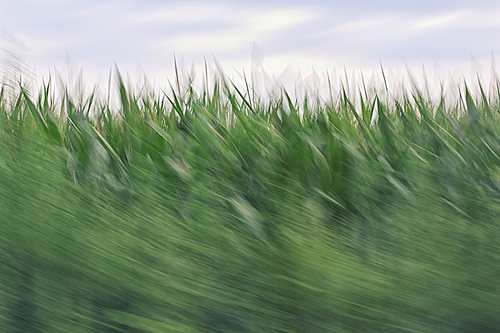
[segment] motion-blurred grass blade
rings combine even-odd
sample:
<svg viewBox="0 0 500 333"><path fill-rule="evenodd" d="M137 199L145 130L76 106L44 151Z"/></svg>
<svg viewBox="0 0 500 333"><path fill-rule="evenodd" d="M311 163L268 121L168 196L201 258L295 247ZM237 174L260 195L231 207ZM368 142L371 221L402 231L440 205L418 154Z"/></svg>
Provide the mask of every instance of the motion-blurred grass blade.
<svg viewBox="0 0 500 333"><path fill-rule="evenodd" d="M236 86L233 82L231 82L233 87L241 98L243 102L249 109L252 113L255 113L255 111L252 106L249 102Z"/></svg>
<svg viewBox="0 0 500 333"><path fill-rule="evenodd" d="M467 111L467 118L468 122L472 128L475 128L478 120L479 112L479 111L473 100L468 88L466 86L465 90L465 94Z"/></svg>
<svg viewBox="0 0 500 333"><path fill-rule="evenodd" d="M21 90L27 105L40 130L46 141L56 145L62 146L62 139L57 125L50 114L46 114L45 118L41 111L33 104L24 88L21 88Z"/></svg>
<svg viewBox="0 0 500 333"><path fill-rule="evenodd" d="M147 122L151 127L152 128L168 143L171 144L172 140L172 139L168 133L164 130L157 124L151 120Z"/></svg>
<svg viewBox="0 0 500 333"><path fill-rule="evenodd" d="M104 138L95 128L94 126L90 125L90 127L93 133L99 142L107 152L111 158L116 164L118 168L123 176L127 177L127 169L125 165L118 154L115 151L112 147Z"/></svg>

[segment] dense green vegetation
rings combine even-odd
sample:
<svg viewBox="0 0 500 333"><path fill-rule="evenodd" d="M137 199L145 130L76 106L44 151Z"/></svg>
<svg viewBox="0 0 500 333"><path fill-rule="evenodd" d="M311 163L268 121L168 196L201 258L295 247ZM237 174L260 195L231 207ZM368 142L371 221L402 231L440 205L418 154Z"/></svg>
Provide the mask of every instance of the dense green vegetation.
<svg viewBox="0 0 500 333"><path fill-rule="evenodd" d="M487 332L500 332L500 222L500 110L497 96L472 97L465 88L454 106L424 98L418 91L384 99L362 92L355 103L343 89L328 102L316 97L294 102L285 91L266 102L222 79L214 80L214 88L197 91L190 85L159 95L147 90L131 91L120 81L121 108L113 109L94 95L55 98L47 84L36 98L25 89L1 89L0 106L0 332Z"/></svg>

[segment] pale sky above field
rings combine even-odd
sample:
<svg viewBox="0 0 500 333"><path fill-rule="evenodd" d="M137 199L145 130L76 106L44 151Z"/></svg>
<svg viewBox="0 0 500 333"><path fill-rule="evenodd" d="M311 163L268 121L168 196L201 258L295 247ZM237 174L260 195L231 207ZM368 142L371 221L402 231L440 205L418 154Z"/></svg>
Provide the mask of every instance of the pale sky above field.
<svg viewBox="0 0 500 333"><path fill-rule="evenodd" d="M173 75L173 55L189 69L194 62L196 74L202 75L205 57L212 66L214 56L229 76L244 69L248 76L262 66L265 72L289 82L296 80L298 71L305 77L311 74L313 66L320 78L324 74L341 76L354 70L368 76L384 67L390 77L404 74L406 68L410 68L419 77L424 65L429 78L470 76L476 72L489 79L493 58L500 54L500 3L496 1L432 1L372 0L326 1L208 1L200 2L180 1L128 0L114 1L48 0L44 1L0 0L1 60L0 66L3 71L14 62L22 61L27 71L34 70L37 78L45 77L49 71L69 72L82 69L85 80L92 83L106 80L115 62L122 73L126 73L133 81L143 74L160 85Z"/></svg>

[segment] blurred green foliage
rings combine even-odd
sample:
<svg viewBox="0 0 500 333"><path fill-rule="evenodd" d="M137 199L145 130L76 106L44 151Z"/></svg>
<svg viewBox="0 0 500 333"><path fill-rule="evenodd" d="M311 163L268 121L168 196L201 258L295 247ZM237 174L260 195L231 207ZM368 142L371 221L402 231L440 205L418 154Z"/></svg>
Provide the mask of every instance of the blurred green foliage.
<svg viewBox="0 0 500 333"><path fill-rule="evenodd" d="M135 95L119 80L121 108L116 111L93 95L52 98L47 84L35 100L24 88L14 96L3 87L0 97L0 331L7 332L463 332L500 332L500 223L500 116L498 103L484 98L475 102L467 90L457 105L428 101L419 92L388 101L364 94L356 104L343 91L334 102L317 99L297 103L286 92L266 102L252 99L223 78L215 82L213 90L198 93L190 86L157 96L148 90Z"/></svg>

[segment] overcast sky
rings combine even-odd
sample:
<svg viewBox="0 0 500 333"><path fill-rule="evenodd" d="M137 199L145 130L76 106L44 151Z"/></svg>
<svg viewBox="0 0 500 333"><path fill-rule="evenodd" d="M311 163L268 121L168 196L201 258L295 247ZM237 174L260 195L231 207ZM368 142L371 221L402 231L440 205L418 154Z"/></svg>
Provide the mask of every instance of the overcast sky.
<svg viewBox="0 0 500 333"><path fill-rule="evenodd" d="M489 78L492 60L500 51L500 3L496 1L426 1L385 0L317 1L208 1L201 2L138 0L113 1L49 0L44 1L0 0L0 20L2 56L0 65L4 69L12 60L11 52L30 68L35 68L37 77L46 76L49 71L65 71L68 67L82 69L86 81L106 80L115 62L122 73L127 73L133 80L141 72L160 85L173 74L173 54L189 68L194 63L197 75L203 72L204 57L211 63L214 56L228 75L236 71L249 73L260 66L268 73L284 80L294 80L299 69L303 77L311 74L313 66L319 74L336 71L337 75L354 70L370 75L371 71L380 71L381 64L389 71L401 74L407 66L418 72L424 64L429 76L470 75L476 71Z"/></svg>

